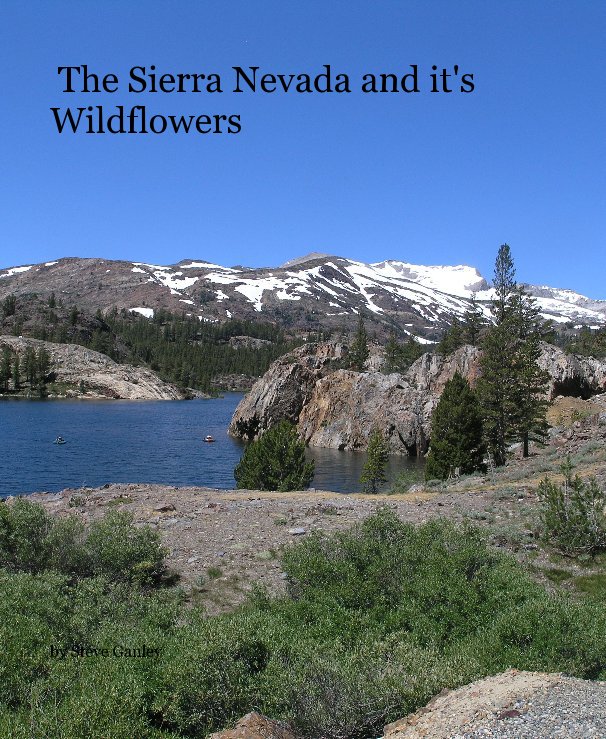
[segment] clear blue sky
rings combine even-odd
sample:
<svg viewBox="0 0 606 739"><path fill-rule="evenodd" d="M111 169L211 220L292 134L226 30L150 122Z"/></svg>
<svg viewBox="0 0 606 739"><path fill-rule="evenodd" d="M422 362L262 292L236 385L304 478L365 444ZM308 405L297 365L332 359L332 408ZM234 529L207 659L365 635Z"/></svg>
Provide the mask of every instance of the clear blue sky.
<svg viewBox="0 0 606 739"><path fill-rule="evenodd" d="M158 1L3 0L0 12L1 138L0 267L69 256L98 256L164 264L195 257L228 265L273 265L310 251L323 251L365 261L395 259L424 264L472 264L490 278L496 249L506 240L511 246L520 280L575 289L605 299L606 167L606 85L604 81L606 4L603 0L465 1L308 0ZM150 113L240 113L243 131L237 135L58 135L49 107L87 105L147 104ZM159 72L220 72L226 91L221 94L64 95L57 66L85 64L92 70L117 73L124 87L131 66L155 64ZM351 76L354 92L348 95L232 94L232 66L259 65L264 72L320 72L325 63ZM417 63L423 82L420 94L364 95L356 90L362 72L405 73ZM473 72L476 88L472 94L430 94L426 80L432 64Z"/></svg>

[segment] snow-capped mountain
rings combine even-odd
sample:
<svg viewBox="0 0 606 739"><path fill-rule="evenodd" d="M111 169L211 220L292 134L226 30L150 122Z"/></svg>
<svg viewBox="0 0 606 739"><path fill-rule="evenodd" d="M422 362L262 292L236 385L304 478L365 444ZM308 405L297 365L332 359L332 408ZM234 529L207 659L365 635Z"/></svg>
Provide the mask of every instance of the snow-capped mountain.
<svg viewBox="0 0 606 739"><path fill-rule="evenodd" d="M436 340L455 315L461 317L468 308L470 299L474 295L486 314L492 294L488 284L476 269L468 266L421 266L393 260L368 264L343 258L314 253L288 262L277 268L226 267L203 261L187 260L169 266L100 259L65 258L55 261L0 270L0 301L9 294L20 295L35 294L44 300L52 293L64 303L92 311L124 308L151 318L158 308L183 311L206 321L233 319L273 321L293 330L349 329L361 311L379 333L384 334L393 329L402 335L412 334L426 341ZM600 326L606 324L606 301L593 300L572 291L541 286L527 286L528 291L535 296L544 315L558 322Z"/></svg>

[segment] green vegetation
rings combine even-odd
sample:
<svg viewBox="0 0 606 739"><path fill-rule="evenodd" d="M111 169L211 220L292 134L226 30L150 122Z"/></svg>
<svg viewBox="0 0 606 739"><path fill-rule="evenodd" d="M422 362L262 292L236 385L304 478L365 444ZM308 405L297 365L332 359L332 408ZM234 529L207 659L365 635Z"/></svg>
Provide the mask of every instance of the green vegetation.
<svg viewBox="0 0 606 739"><path fill-rule="evenodd" d="M385 346L385 364L384 371L387 373L403 373L425 352L423 347L412 335L405 344L399 343L393 332Z"/></svg>
<svg viewBox="0 0 606 739"><path fill-rule="evenodd" d="M577 475L573 476L573 465L569 459L561 465L561 471L564 476L564 483L558 484L546 478L541 482L538 491L538 497L542 504L541 519L543 538L566 554L578 554L585 553L591 555L606 549L606 491L600 488L595 478L585 482Z"/></svg>
<svg viewBox="0 0 606 739"><path fill-rule="evenodd" d="M544 397L549 375L539 367L537 360L539 356L543 327L534 301L514 282L515 270L509 246L504 243L499 249L495 266L494 287L496 295L492 307L494 323L485 333L482 343L481 376L477 386L483 417L485 439L495 465L502 466L506 461L507 446L514 441L522 441L524 457L529 455L529 439L543 440L546 430L545 416L548 403Z"/></svg>
<svg viewBox="0 0 606 739"><path fill-rule="evenodd" d="M403 494L407 492L412 485L419 484L424 481L424 466L418 465L419 466L406 468L400 472L391 483L389 491L389 494Z"/></svg>
<svg viewBox="0 0 606 739"><path fill-rule="evenodd" d="M564 346L565 350L571 353L600 358L606 357L606 326L599 329L592 329L584 326L578 333L573 335L568 341L564 342Z"/></svg>
<svg viewBox="0 0 606 739"><path fill-rule="evenodd" d="M124 311L97 312L95 316L88 315L76 306L66 307L53 297L43 303L36 296L10 297L3 302L3 317L0 321L0 333L10 333L53 342L77 344L108 355L117 362L148 366L166 380L178 385L208 392L213 390L215 378L229 374L259 377L267 370L271 362L300 343L287 336L281 328L269 323L233 320L220 323L202 322L196 317L157 309L151 319ZM50 383L48 357L36 356L36 362L24 367L22 358L4 353L0 359L0 391L20 390L25 382L35 389ZM236 348L228 343L232 337L247 337ZM264 340L256 343L250 339Z"/></svg>
<svg viewBox="0 0 606 739"><path fill-rule="evenodd" d="M436 348L437 354L449 355L457 349L464 345L478 346L482 335L486 327L486 321L474 295L472 295L469 308L461 321L456 317L454 317L450 326L444 333Z"/></svg>
<svg viewBox="0 0 606 739"><path fill-rule="evenodd" d="M485 446L483 442L483 431L481 415L475 394L470 387L468 381L456 372L452 379L447 382L432 417L431 446L427 459L425 475L427 479L446 479L454 475L469 474L477 470L484 469Z"/></svg>
<svg viewBox="0 0 606 739"><path fill-rule="evenodd" d="M353 341L350 347L350 366L361 373L364 369L364 365L369 356L368 339L362 315L359 314L357 330Z"/></svg>
<svg viewBox="0 0 606 739"><path fill-rule="evenodd" d="M307 462L305 458L305 444L299 439L295 426L287 421L283 421L264 433L259 439L248 444L234 471L234 475L238 488L280 491L304 490L310 484L314 473L314 461Z"/></svg>
<svg viewBox="0 0 606 739"><path fill-rule="evenodd" d="M196 608L184 608L175 592L142 586L135 577L117 584L104 575L68 575L50 561L40 570L40 542L46 541L49 522L32 508L20 507L15 518L26 516L30 524L18 537L20 550L0 572L0 678L4 687L0 699L0 735L21 739L48 736L66 739L197 737L222 728L254 708L273 717L288 719L308 739L360 739L378 736L383 725L416 709L443 688L452 688L508 667L564 672L593 680L606 677L605 613L602 601L549 595L523 572L514 560L489 548L477 529L437 521L417 527L403 523L384 508L351 530L328 536L315 535L286 551L282 564L288 578L289 595L275 599L258 590L236 613L207 618ZM153 652L146 657L124 657L125 650L144 647ZM149 554L127 555L134 571ZM79 648L89 649L89 656L77 656Z"/></svg>
<svg viewBox="0 0 606 739"><path fill-rule="evenodd" d="M69 577L106 577L118 582L152 585L161 581L164 575L164 550L160 543L159 534L149 528L136 528L129 513L112 510L103 519L93 522L87 531L77 518L55 518L48 515L42 507L23 498L19 498L11 505L0 505L0 567L10 572L23 572L36 575L51 570Z"/></svg>
<svg viewBox="0 0 606 739"><path fill-rule="evenodd" d="M364 465L360 480L365 492L373 494L377 493L381 485L387 481L387 477L385 472L388 459L388 449L387 444L382 433L379 429L374 429L369 438L366 461Z"/></svg>
<svg viewBox="0 0 606 739"><path fill-rule="evenodd" d="M129 348L125 361L147 364L162 377L182 386L208 391L212 389L213 377L226 374L242 374L255 377L261 376L268 368L271 362L294 347L297 343L288 340L281 329L271 324L235 320L218 324L203 322L194 317L172 314L167 311L156 311L153 319L135 318L121 314L109 314L105 319L110 329ZM244 336L271 342L260 346L241 346L234 348L229 343L229 339L236 336Z"/></svg>

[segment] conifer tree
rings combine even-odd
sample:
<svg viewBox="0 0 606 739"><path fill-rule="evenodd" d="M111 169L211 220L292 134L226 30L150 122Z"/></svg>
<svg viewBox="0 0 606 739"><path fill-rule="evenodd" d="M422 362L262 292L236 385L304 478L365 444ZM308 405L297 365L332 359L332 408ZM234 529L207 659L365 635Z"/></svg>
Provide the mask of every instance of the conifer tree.
<svg viewBox="0 0 606 739"><path fill-rule="evenodd" d="M26 350L24 362L24 370L27 383L33 388L36 383L37 369L37 365L35 349L29 346Z"/></svg>
<svg viewBox="0 0 606 739"><path fill-rule="evenodd" d="M494 318L497 325L501 323L505 320L510 304L511 297L516 288L515 275L515 268L510 248L508 244L504 244L499 247L495 263L493 288L495 292L492 309Z"/></svg>
<svg viewBox="0 0 606 739"><path fill-rule="evenodd" d="M513 296L511 320L514 325L518 340L517 351L515 357L515 370L516 380L514 388L514 402L516 410L514 417L514 434L522 442L524 458L529 455L529 439L543 441L547 433L546 411L549 404L546 393L550 377L548 372L539 366L538 361L541 354L541 338L546 329L534 300L522 288L518 288Z"/></svg>
<svg viewBox="0 0 606 739"><path fill-rule="evenodd" d="M517 412L514 393L515 373L512 359L515 354L517 343L506 321L491 327L486 333L482 343L481 369L482 373L477 385L477 389L481 403L485 439L495 465L500 466L505 465L507 445L513 440L513 431Z"/></svg>
<svg viewBox="0 0 606 739"><path fill-rule="evenodd" d="M454 317L450 326L443 335L436 349L437 353L444 355L449 355L465 344L463 331L461 323L457 317Z"/></svg>
<svg viewBox="0 0 606 739"><path fill-rule="evenodd" d="M358 320L358 325L355 337L350 349L351 357L351 366L358 371L362 372L364 368L364 365L369 355L368 340L362 315L360 312Z"/></svg>
<svg viewBox="0 0 606 739"><path fill-rule="evenodd" d="M2 358L0 362L0 385L4 391L8 390L8 385L11 375L11 351L9 347L5 346L2 353Z"/></svg>
<svg viewBox="0 0 606 739"><path fill-rule="evenodd" d="M234 471L234 476L238 488L280 491L302 490L310 485L314 472L314 461L307 462L305 458L305 445L299 438L294 425L286 421L282 421L264 433L259 439L248 444Z"/></svg>
<svg viewBox="0 0 606 739"><path fill-rule="evenodd" d="M397 372L399 367L400 359L401 347L393 331L390 335L389 339L385 346L385 369L387 373Z"/></svg>
<svg viewBox="0 0 606 739"><path fill-rule="evenodd" d="M464 475L484 467L483 459L486 449L483 439L482 419L475 392L471 389L467 380L456 372L452 379L447 382L432 417L430 451L427 457L425 475L427 479L446 479L458 470Z"/></svg>
<svg viewBox="0 0 606 739"><path fill-rule="evenodd" d="M480 395L486 441L496 466L505 465L507 445L515 441L521 441L523 445L523 455L528 456L528 442L532 435L539 439L546 429L545 413L548 401L544 398L548 377L540 368L537 361L540 354L541 324L538 311L531 298L514 281L515 270L509 246L505 244L500 247L495 266L494 286L495 294L492 307L494 323L485 334L482 344L481 375L477 388Z"/></svg>
<svg viewBox="0 0 606 739"><path fill-rule="evenodd" d="M478 304L474 293L471 298L470 305L464 316L462 329L463 339L464 343L475 347L479 345L480 335L482 330L486 324L486 322Z"/></svg>
<svg viewBox="0 0 606 739"><path fill-rule="evenodd" d="M370 434L367 453L367 459L364 465L360 481L364 488L365 492L374 494L378 492L379 486L387 481L386 472L386 468L388 460L388 450L386 442L383 435L380 430L376 429Z"/></svg>
<svg viewBox="0 0 606 739"><path fill-rule="evenodd" d="M405 344L400 344L397 340L393 332L385 347L385 373L405 372L423 353L423 349L420 343L416 340L414 336L410 336L408 340Z"/></svg>
<svg viewBox="0 0 606 739"><path fill-rule="evenodd" d="M13 364L13 385L15 390L20 390L20 363L19 356L20 355L16 354Z"/></svg>

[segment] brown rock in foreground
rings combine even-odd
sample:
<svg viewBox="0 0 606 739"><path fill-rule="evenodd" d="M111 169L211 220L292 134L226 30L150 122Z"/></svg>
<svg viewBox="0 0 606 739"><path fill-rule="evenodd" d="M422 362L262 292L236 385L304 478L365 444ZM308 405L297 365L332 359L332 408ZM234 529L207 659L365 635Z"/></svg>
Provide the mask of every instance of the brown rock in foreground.
<svg viewBox="0 0 606 739"><path fill-rule="evenodd" d="M209 739L296 739L296 735L285 725L280 722L274 721L256 712L251 712L238 721L234 729L214 733L210 735Z"/></svg>
<svg viewBox="0 0 606 739"><path fill-rule="evenodd" d="M517 671L511 668L504 673L482 679L452 691L444 691L430 701L425 707L410 715L385 727L383 739L451 739L476 726L487 718L507 718L506 713L516 711L512 707L516 701L527 698L541 689L548 689L558 684L563 679L560 674Z"/></svg>

